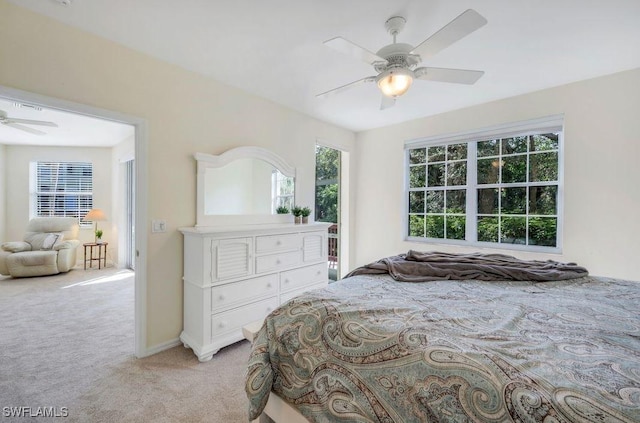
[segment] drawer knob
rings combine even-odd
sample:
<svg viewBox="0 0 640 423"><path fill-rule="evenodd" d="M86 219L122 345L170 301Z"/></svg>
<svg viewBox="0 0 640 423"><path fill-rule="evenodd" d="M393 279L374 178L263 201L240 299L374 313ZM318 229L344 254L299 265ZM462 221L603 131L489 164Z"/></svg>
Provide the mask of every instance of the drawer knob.
<svg viewBox="0 0 640 423"><path fill-rule="evenodd" d="M222 301L225 299L224 295L219 295L219 300Z"/></svg>
<svg viewBox="0 0 640 423"><path fill-rule="evenodd" d="M271 283L267 283L267 288L271 288L272 286L272 284Z"/></svg>
<svg viewBox="0 0 640 423"><path fill-rule="evenodd" d="M269 313L273 310L272 307L267 307L266 311Z"/></svg>
<svg viewBox="0 0 640 423"><path fill-rule="evenodd" d="M277 259L276 261L276 265L277 263L278 265L282 263L281 262L280 259Z"/></svg>
<svg viewBox="0 0 640 423"><path fill-rule="evenodd" d="M220 322L218 326L220 328L224 328L226 326L225 322Z"/></svg>
<svg viewBox="0 0 640 423"><path fill-rule="evenodd" d="M320 270L319 270L317 271L317 275L319 275L323 272Z"/></svg>
<svg viewBox="0 0 640 423"><path fill-rule="evenodd" d="M285 284L288 284L289 282L288 278L287 280L286 278L284 281Z"/></svg>
<svg viewBox="0 0 640 423"><path fill-rule="evenodd" d="M276 242L276 246L277 244L278 246L282 244L281 240L277 240Z"/></svg>

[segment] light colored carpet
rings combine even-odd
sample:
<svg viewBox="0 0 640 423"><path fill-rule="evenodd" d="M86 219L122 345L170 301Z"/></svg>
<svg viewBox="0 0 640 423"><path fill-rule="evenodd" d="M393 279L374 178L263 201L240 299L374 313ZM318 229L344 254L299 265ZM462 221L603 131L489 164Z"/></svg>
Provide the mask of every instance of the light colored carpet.
<svg viewBox="0 0 640 423"><path fill-rule="evenodd" d="M74 269L67 274L36 278L14 279L0 276L0 421L137 422L247 422L247 402L244 392L244 374L250 346L246 340L223 349L209 362L200 364L190 349L179 346L147 358L138 359L133 356L134 322L134 281L132 272L108 268L101 270ZM39 407L67 407L68 417L63 419L31 418L13 418L5 416L4 407L31 407L33 413Z"/></svg>

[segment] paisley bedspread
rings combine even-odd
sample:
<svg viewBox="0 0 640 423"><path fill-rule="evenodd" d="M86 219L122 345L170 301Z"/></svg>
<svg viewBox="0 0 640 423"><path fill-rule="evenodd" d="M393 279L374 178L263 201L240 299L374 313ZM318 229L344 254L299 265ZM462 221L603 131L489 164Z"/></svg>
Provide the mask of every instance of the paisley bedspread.
<svg viewBox="0 0 640 423"><path fill-rule="evenodd" d="M593 277L554 282L437 281L417 283L396 282L387 276L362 275L345 279L324 289L309 292L282 305L267 318L254 343L248 366L246 385L252 419L260 415L271 389L313 422L640 422L640 283Z"/></svg>

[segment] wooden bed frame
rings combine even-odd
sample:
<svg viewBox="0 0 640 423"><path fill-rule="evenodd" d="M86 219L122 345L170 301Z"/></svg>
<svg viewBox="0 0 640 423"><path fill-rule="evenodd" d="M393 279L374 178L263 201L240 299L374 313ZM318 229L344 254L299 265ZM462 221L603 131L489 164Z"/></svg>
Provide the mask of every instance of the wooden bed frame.
<svg viewBox="0 0 640 423"><path fill-rule="evenodd" d="M271 392L269 396L268 401L261 416L250 423L268 423L272 422L279 423L311 423L301 413L273 392ZM255 336L260 329L264 321L256 321L247 325L242 328L242 332L244 337L252 343L255 337Z"/></svg>

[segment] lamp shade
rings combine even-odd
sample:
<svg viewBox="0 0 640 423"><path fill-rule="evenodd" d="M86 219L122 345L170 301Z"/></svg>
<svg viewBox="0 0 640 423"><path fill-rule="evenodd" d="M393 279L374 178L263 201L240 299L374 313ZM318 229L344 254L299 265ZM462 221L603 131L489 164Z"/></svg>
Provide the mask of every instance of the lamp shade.
<svg viewBox="0 0 640 423"><path fill-rule="evenodd" d="M107 219L105 213L100 209L92 209L84 216L83 220L90 221L106 221Z"/></svg>
<svg viewBox="0 0 640 423"><path fill-rule="evenodd" d="M410 71L404 68L394 68L382 73L378 78L377 83L378 86L384 95L394 98L402 95L407 92L413 81L413 77Z"/></svg>

